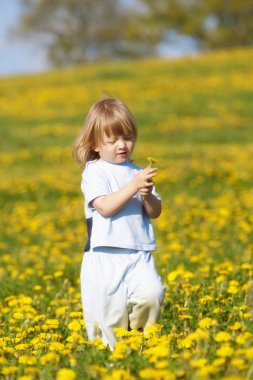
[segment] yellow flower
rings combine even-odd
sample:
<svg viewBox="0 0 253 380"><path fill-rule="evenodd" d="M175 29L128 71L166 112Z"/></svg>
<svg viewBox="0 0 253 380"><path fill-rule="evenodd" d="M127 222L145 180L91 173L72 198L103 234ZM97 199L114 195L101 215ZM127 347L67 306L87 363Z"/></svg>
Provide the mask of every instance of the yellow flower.
<svg viewBox="0 0 253 380"><path fill-rule="evenodd" d="M36 358L33 356L23 355L18 358L20 359L18 359L20 364L33 365L37 364L36 363Z"/></svg>
<svg viewBox="0 0 253 380"><path fill-rule="evenodd" d="M212 325L213 321L214 320L208 317L207 317L202 319L198 322L198 326L204 329L209 329Z"/></svg>
<svg viewBox="0 0 253 380"><path fill-rule="evenodd" d="M145 368L140 371L139 374L142 379L153 380L175 380L175 375L168 370L159 369L155 368Z"/></svg>
<svg viewBox="0 0 253 380"><path fill-rule="evenodd" d="M102 377L103 380L134 380L135 378L127 371L123 369L115 369L109 374L107 374Z"/></svg>
<svg viewBox="0 0 253 380"><path fill-rule="evenodd" d="M79 331L81 328L81 324L77 321L76 320L72 321L72 322L68 324L68 329L72 331Z"/></svg>
<svg viewBox="0 0 253 380"><path fill-rule="evenodd" d="M191 367L196 368L200 368L205 366L207 362L207 359L205 358L200 358L196 359L192 359L190 362Z"/></svg>
<svg viewBox="0 0 253 380"><path fill-rule="evenodd" d="M23 313L19 312L15 312L13 315L13 318L17 320L20 320L24 318L24 317Z"/></svg>
<svg viewBox="0 0 253 380"><path fill-rule="evenodd" d="M58 363L59 361L59 356L54 352L48 352L48 353L40 357L40 359L39 359L41 364L44 365L51 362L55 362Z"/></svg>
<svg viewBox="0 0 253 380"><path fill-rule="evenodd" d="M157 163L158 161L158 160L150 156L148 158L147 156L148 166L147 167L151 168L153 163Z"/></svg>
<svg viewBox="0 0 253 380"><path fill-rule="evenodd" d="M242 328L242 324L240 322L236 322L228 328L231 329L229 330L236 331Z"/></svg>
<svg viewBox="0 0 253 380"><path fill-rule="evenodd" d="M232 347L228 344L227 343L223 345L218 349L217 348L216 354L217 356L225 358L223 357L230 357L233 353L234 352Z"/></svg>
<svg viewBox="0 0 253 380"><path fill-rule="evenodd" d="M49 346L49 350L52 351L63 351L65 348L64 344L63 344L59 342L52 342Z"/></svg>
<svg viewBox="0 0 253 380"><path fill-rule="evenodd" d="M227 332L223 331L221 331L215 334L215 338L214 338L216 342L226 342L230 341L231 337L231 334Z"/></svg>
<svg viewBox="0 0 253 380"><path fill-rule="evenodd" d="M6 376L8 376L17 372L18 371L18 367L14 366L5 366L7 367L3 367L1 373Z"/></svg>
<svg viewBox="0 0 253 380"><path fill-rule="evenodd" d="M60 369L57 373L56 380L74 380L76 378L76 374L72 369L62 368L64 369Z"/></svg>
<svg viewBox="0 0 253 380"><path fill-rule="evenodd" d="M244 370L246 368L245 361L241 358L233 358L230 363L230 365L241 370Z"/></svg>
<svg viewBox="0 0 253 380"><path fill-rule="evenodd" d="M253 360L253 347L251 347L245 350L245 355L248 360Z"/></svg>
<svg viewBox="0 0 253 380"><path fill-rule="evenodd" d="M46 331L53 329L57 329L59 326L59 321L56 319L47 319L43 325L42 324L42 328L45 332Z"/></svg>

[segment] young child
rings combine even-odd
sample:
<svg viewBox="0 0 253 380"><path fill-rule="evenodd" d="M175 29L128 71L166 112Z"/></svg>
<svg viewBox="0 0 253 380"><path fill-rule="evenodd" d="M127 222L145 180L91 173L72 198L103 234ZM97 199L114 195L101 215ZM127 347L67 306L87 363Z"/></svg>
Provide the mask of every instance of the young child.
<svg viewBox="0 0 253 380"><path fill-rule="evenodd" d="M116 99L104 99L94 104L90 110L86 119L84 127L75 144L73 152L75 159L86 167L83 172L81 186L85 199L85 212L87 224L88 237L81 269L81 291L85 322L89 340L101 337L104 344L113 349L116 341L114 328L137 329L143 330L150 325L158 320L160 313L160 308L164 298L164 287L157 273L153 258L150 252L156 249L156 244L150 218L157 218L161 212L161 200L154 188L152 178L156 175L157 169L153 168L142 169L132 163L131 158L137 136L137 130L135 121L131 113L124 103Z"/></svg>

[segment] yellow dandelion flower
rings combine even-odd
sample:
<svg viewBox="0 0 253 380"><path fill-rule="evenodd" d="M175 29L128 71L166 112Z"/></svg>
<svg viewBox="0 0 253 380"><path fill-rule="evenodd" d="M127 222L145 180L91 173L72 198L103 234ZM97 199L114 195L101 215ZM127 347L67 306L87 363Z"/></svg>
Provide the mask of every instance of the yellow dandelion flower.
<svg viewBox="0 0 253 380"><path fill-rule="evenodd" d="M79 331L81 328L81 324L76 320L72 321L72 322L68 324L68 329L72 331Z"/></svg>
<svg viewBox="0 0 253 380"><path fill-rule="evenodd" d="M41 356L39 360L42 365L44 365L51 362L55 362L58 363L59 361L59 356L54 352L48 352L48 353L42 356Z"/></svg>
<svg viewBox="0 0 253 380"><path fill-rule="evenodd" d="M206 330L204 330L200 328L198 328L194 333L195 337L196 336L195 340L197 341L202 340L208 340L210 337L210 335L208 331Z"/></svg>
<svg viewBox="0 0 253 380"><path fill-rule="evenodd" d="M240 345L244 345L246 342L252 338L252 335L248 332L244 332L246 333L240 334L236 337L236 343Z"/></svg>
<svg viewBox="0 0 253 380"><path fill-rule="evenodd" d="M52 275L56 278L62 277L64 273L61 271L57 271Z"/></svg>
<svg viewBox="0 0 253 380"><path fill-rule="evenodd" d="M198 326L203 329L208 329L212 326L213 322L213 319L208 317L202 319L198 322Z"/></svg>
<svg viewBox="0 0 253 380"><path fill-rule="evenodd" d="M13 374L17 372L18 371L18 367L16 366L4 366L2 369L1 373L6 376L12 375Z"/></svg>
<svg viewBox="0 0 253 380"><path fill-rule="evenodd" d="M146 338L151 336L152 335L160 335L163 327L161 324L155 323L145 328L144 336L146 337Z"/></svg>
<svg viewBox="0 0 253 380"><path fill-rule="evenodd" d="M222 345L218 350L217 348L216 354L217 356L222 357L229 357L233 354L234 350L233 349L230 345L226 343L227 344Z"/></svg>
<svg viewBox="0 0 253 380"><path fill-rule="evenodd" d="M116 337L120 338L127 337L131 336L131 332L126 329L122 328L115 328L114 331L116 335Z"/></svg>
<svg viewBox="0 0 253 380"><path fill-rule="evenodd" d="M64 344L63 344L59 342L52 342L49 346L49 350L52 351L63 351L65 348Z"/></svg>
<svg viewBox="0 0 253 380"><path fill-rule="evenodd" d="M35 365L36 363L37 362L35 357L34 356L22 355L18 358L19 364L31 365Z"/></svg>
<svg viewBox="0 0 253 380"><path fill-rule="evenodd" d="M24 318L24 314L20 312L16 312L13 314L13 318L17 320L25 319Z"/></svg>
<svg viewBox="0 0 253 380"><path fill-rule="evenodd" d="M122 369L115 369L109 374L104 375L102 379L105 380L132 380L136 379L126 370Z"/></svg>
<svg viewBox="0 0 253 380"><path fill-rule="evenodd" d="M192 359L190 362L190 366L194 368L200 368L206 365L207 361L207 359L205 358L200 358L196 359Z"/></svg>
<svg viewBox="0 0 253 380"><path fill-rule="evenodd" d="M30 346L30 344L28 343L23 343L16 345L15 348L16 351L26 351Z"/></svg>
<svg viewBox="0 0 253 380"><path fill-rule="evenodd" d="M200 298L199 302L201 305L205 305L211 301L213 300L213 296L212 298L210 295L206 295L204 296L201 298Z"/></svg>
<svg viewBox="0 0 253 380"><path fill-rule="evenodd" d="M34 291L40 291L42 288L42 286L40 285L35 285L33 288Z"/></svg>
<svg viewBox="0 0 253 380"><path fill-rule="evenodd" d="M42 328L45 332L46 331L53 329L57 329L59 326L59 321L56 319L47 319L43 325L42 324Z"/></svg>
<svg viewBox="0 0 253 380"><path fill-rule="evenodd" d="M246 368L245 361L241 358L233 358L230 363L230 365L241 370L244 370Z"/></svg>
<svg viewBox="0 0 253 380"><path fill-rule="evenodd" d="M214 367L220 367L224 365L226 361L226 359L224 358L218 358L214 359L213 363L212 363Z"/></svg>
<svg viewBox="0 0 253 380"><path fill-rule="evenodd" d="M242 328L242 324L240 322L236 322L228 328L231 329L229 330L236 331Z"/></svg>
<svg viewBox="0 0 253 380"><path fill-rule="evenodd" d="M178 340L178 344L177 344L179 348L184 348L188 349L192 347L194 341L195 340L191 338L193 337L189 337L189 336L183 339L180 339Z"/></svg>
<svg viewBox="0 0 253 380"><path fill-rule="evenodd" d="M148 158L147 156L148 166L147 167L151 168L153 163L158 163L158 160L153 157L149 156Z"/></svg>
<svg viewBox="0 0 253 380"><path fill-rule="evenodd" d="M231 340L231 334L225 331L221 331L217 333L216 333L214 338L216 342L227 342Z"/></svg>
<svg viewBox="0 0 253 380"><path fill-rule="evenodd" d="M57 373L56 380L74 380L76 377L76 373L71 369L65 368L60 369Z"/></svg>
<svg viewBox="0 0 253 380"><path fill-rule="evenodd" d="M248 360L253 360L253 347L252 347L245 349L245 355Z"/></svg>
<svg viewBox="0 0 253 380"><path fill-rule="evenodd" d="M102 350L106 349L106 347L100 338L95 338L97 339L92 340L91 345L94 345L98 350Z"/></svg>
<svg viewBox="0 0 253 380"><path fill-rule="evenodd" d="M164 369L168 367L169 363L167 360L160 360L155 363L155 367L158 369Z"/></svg>
<svg viewBox="0 0 253 380"><path fill-rule="evenodd" d="M142 369L139 373L139 375L142 379L153 380L175 380L175 376L171 371L165 370L161 370L154 368L144 368L146 369Z"/></svg>
<svg viewBox="0 0 253 380"><path fill-rule="evenodd" d="M216 372L216 368L214 366L210 365L206 365L201 368L199 368L196 373L196 378L197 378L201 379L199 378L205 379L209 378L209 376L207 376Z"/></svg>
<svg viewBox="0 0 253 380"><path fill-rule="evenodd" d="M72 333L67 339L66 338L67 342L71 343L84 344L88 342L81 336L82 335L76 333L75 331L74 333Z"/></svg>
<svg viewBox="0 0 253 380"><path fill-rule="evenodd" d="M74 312L72 312L69 314L70 318L83 318L83 313L78 311Z"/></svg>

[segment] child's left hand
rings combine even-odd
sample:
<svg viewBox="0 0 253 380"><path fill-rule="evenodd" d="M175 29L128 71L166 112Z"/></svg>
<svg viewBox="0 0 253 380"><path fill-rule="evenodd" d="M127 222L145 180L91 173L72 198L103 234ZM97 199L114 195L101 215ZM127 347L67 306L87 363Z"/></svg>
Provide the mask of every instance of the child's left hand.
<svg viewBox="0 0 253 380"><path fill-rule="evenodd" d="M148 195L148 194L152 192L153 186L147 186L149 187L144 187L139 190L139 192L141 195L142 196Z"/></svg>

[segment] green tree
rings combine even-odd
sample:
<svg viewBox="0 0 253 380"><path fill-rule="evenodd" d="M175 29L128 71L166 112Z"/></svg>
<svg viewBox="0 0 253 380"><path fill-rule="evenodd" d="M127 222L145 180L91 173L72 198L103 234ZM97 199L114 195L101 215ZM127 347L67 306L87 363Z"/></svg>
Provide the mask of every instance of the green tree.
<svg viewBox="0 0 253 380"><path fill-rule="evenodd" d="M77 64L87 61L119 57L132 56L138 57L149 54L152 49L150 42L148 45L141 39L134 44L135 35L131 33L130 22L132 14L128 10L119 0L20 0L22 11L19 24L15 29L15 34L22 38L30 38L34 40L36 44L44 46L47 53L48 59L53 65L60 66L67 66L71 64Z"/></svg>
<svg viewBox="0 0 253 380"><path fill-rule="evenodd" d="M167 37L169 31L173 31L183 35L192 36L199 44L200 48L214 48L233 47L253 44L253 4L252 0L229 0L225 1L219 0L138 0L139 8L138 17L140 25L144 23L149 24L150 32L153 28L155 34L160 33L158 38L161 41Z"/></svg>

